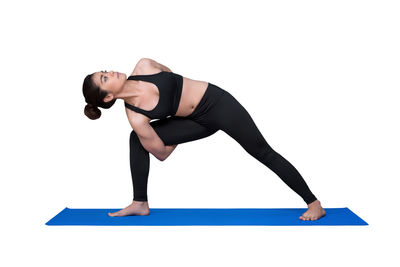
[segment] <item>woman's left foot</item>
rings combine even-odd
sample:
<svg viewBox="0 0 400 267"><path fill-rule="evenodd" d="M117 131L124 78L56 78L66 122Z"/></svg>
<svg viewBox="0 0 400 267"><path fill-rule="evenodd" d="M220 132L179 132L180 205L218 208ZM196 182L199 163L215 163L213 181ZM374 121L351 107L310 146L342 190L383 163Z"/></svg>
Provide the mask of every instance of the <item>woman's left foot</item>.
<svg viewBox="0 0 400 267"><path fill-rule="evenodd" d="M299 219L304 220L317 220L322 217L325 216L326 213L324 209L322 208L321 203L319 200L315 200L315 201L309 204L308 205L308 209L303 215L299 217Z"/></svg>
<svg viewBox="0 0 400 267"><path fill-rule="evenodd" d="M133 201L132 204L121 210L113 213L108 213L109 216L113 217L117 216L120 217L124 216L137 215L142 216L149 215L149 208L148 203L147 201L141 202L143 201Z"/></svg>

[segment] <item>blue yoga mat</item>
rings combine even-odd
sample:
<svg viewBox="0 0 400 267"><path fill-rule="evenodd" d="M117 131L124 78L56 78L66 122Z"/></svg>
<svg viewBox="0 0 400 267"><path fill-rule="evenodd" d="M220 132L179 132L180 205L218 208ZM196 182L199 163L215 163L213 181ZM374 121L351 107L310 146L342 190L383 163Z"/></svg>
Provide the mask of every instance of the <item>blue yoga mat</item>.
<svg viewBox="0 0 400 267"><path fill-rule="evenodd" d="M300 208L272 209L263 209L259 208L247 209L166 209L151 208L149 216L138 216L112 217L108 216L108 212L114 212L120 209L72 209L66 208L46 223L46 225L85 225L110 226L115 225L158 226L164 226L205 225L211 226L220 225L254 225L291 226L298 225L302 226L321 225L369 225L348 208L325 208L326 215L318 220L314 221L303 221L298 218L307 210Z"/></svg>

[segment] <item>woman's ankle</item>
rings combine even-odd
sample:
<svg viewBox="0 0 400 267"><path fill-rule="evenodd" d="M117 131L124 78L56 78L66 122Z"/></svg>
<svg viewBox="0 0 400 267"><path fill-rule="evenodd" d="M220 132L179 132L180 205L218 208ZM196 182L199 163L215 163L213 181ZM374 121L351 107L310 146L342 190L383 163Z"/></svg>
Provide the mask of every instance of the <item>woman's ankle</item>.
<svg viewBox="0 0 400 267"><path fill-rule="evenodd" d="M148 204L148 201L141 201L133 200L132 204L133 202L133 204L144 205Z"/></svg>
<svg viewBox="0 0 400 267"><path fill-rule="evenodd" d="M321 205L321 203L317 198L316 200L308 204L309 208L310 206Z"/></svg>

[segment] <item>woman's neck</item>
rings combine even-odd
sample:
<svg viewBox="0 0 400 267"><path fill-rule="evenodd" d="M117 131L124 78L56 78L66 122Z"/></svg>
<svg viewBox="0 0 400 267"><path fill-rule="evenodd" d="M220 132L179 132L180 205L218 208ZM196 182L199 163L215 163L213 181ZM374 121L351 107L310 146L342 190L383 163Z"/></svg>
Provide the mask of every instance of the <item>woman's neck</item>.
<svg viewBox="0 0 400 267"><path fill-rule="evenodd" d="M125 83L122 88L115 97L123 100L126 102L130 103L134 103L138 100L136 99L142 95L142 91L139 89L138 84L139 81L131 81L128 83L125 82Z"/></svg>

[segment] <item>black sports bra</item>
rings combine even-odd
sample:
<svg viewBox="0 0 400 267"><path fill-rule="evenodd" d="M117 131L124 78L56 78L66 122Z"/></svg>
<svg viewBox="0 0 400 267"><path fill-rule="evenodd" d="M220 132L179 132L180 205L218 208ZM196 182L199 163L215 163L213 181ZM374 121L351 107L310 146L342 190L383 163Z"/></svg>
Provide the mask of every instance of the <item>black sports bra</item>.
<svg viewBox="0 0 400 267"><path fill-rule="evenodd" d="M156 74L144 75L135 75L129 76L127 80L140 80L150 82L156 85L158 89L159 93L159 100L155 108L149 111L144 110L129 104L126 101L124 106L136 112L143 114L152 119L158 119L165 118L168 116L174 116L176 113L179 105L181 94L182 94L183 78L181 75L171 72L162 71Z"/></svg>

